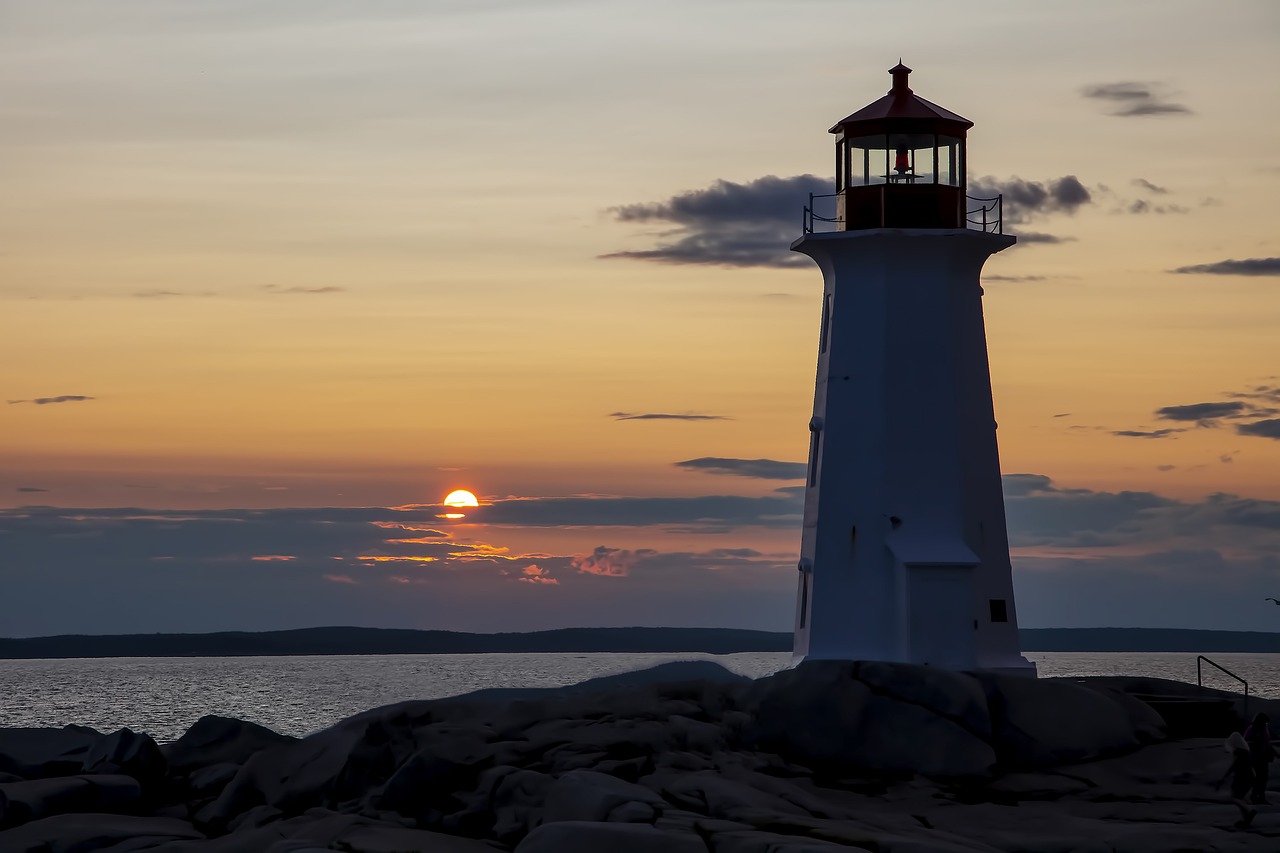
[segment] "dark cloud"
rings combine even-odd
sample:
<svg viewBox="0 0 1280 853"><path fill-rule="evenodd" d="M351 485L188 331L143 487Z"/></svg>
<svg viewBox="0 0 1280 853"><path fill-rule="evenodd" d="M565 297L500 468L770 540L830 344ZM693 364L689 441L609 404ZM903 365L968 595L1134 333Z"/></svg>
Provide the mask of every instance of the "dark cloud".
<svg viewBox="0 0 1280 853"><path fill-rule="evenodd" d="M95 397L82 395L62 395L58 396L46 397L28 399L7 400L8 404L31 403L37 405L45 405L72 402L76 402L91 401L96 399Z"/></svg>
<svg viewBox="0 0 1280 853"><path fill-rule="evenodd" d="M559 497L499 501L467 512L468 521L516 526L543 527L577 526L581 527L604 526L640 527L651 525L679 525L688 530L728 531L745 526L788 527L797 523L803 511L803 490L797 493L779 491L772 495L757 497L718 495L686 497Z"/></svg>
<svg viewBox="0 0 1280 853"><path fill-rule="evenodd" d="M95 509L38 507L0 511L5 560L0 560L0 621L9 635L182 630L254 630L324 624L361 624L499 631L582 625L585 612L593 625L716 625L786 629L792 617L795 553L769 554L731 543L690 549L645 547L643 527L680 525L696 534L750 524L799 529L804 487L786 486L765 497L703 496L676 498L510 498L477 508L461 521L440 519L441 506L296 508L181 511L138 508ZM1202 594L1211 603L1254 592L1254 585L1280 577L1280 502L1219 494L1193 502L1145 492L1108 492L1060 487L1044 474L1021 473L1003 478L1020 611L1027 626L1088 624L1090 601L1121 626L1167 621L1196 607ZM521 527L559 527L568 544L553 551L518 548ZM605 526L627 526L626 545L609 541ZM1239 612L1202 627L1241 627ZM1127 594L1123 609L1103 599Z"/></svg>
<svg viewBox="0 0 1280 853"><path fill-rule="evenodd" d="M1155 411L1155 416L1161 419L1179 421L1191 421L1203 426L1211 425L1212 421L1240 415L1246 410L1246 404L1236 401L1227 401L1223 402L1210 402L1184 405L1166 406Z"/></svg>
<svg viewBox="0 0 1280 853"><path fill-rule="evenodd" d="M608 415L616 420L665 420L698 421L732 420L728 416L699 414L640 413L614 412Z"/></svg>
<svg viewBox="0 0 1280 853"><path fill-rule="evenodd" d="M1037 282L1046 280L1046 277L1041 275L1010 275L986 274L982 276L982 282Z"/></svg>
<svg viewBox="0 0 1280 853"><path fill-rule="evenodd" d="M1275 607L1262 599L1275 595L1280 562L1274 555L1233 556L1230 548L1167 548L1140 555L1110 555L1079 559L1067 557L1015 556L1013 560L1019 624L1033 626L1188 628L1275 631Z"/></svg>
<svg viewBox="0 0 1280 853"><path fill-rule="evenodd" d="M1243 435L1280 440L1280 419L1269 419L1251 423L1237 424L1236 431Z"/></svg>
<svg viewBox="0 0 1280 853"><path fill-rule="evenodd" d="M1183 429L1173 428L1166 428L1149 431L1133 430L1124 430L1112 431L1111 434L1116 436L1155 439L1165 438L1184 431Z"/></svg>
<svg viewBox="0 0 1280 853"><path fill-rule="evenodd" d="M806 464L799 462L789 462L767 459L745 459L710 457L702 457L673 463L678 467L688 470L761 479L788 480L803 479L806 475Z"/></svg>
<svg viewBox="0 0 1280 853"><path fill-rule="evenodd" d="M1231 259L1202 264L1178 267L1171 271L1175 273L1186 274L1237 275L1244 276L1280 276L1280 257L1265 258Z"/></svg>
<svg viewBox="0 0 1280 853"><path fill-rule="evenodd" d="M508 528L481 528L466 519L466 541L435 536L438 507L175 511L121 508L111 510L30 507L0 511L0 537L5 543L5 559L0 562L0 621L8 635L145 631L256 630L324 624L371 624L487 631L530 630L583 624L583 612L599 625L711 625L784 628L790 621L794 555L768 555L746 548L660 551L652 548L570 547L556 553L524 551L491 538L520 535ZM583 518L580 505L572 501L551 507L562 518ZM700 498L682 503L685 511L712 505ZM504 501L508 504L539 504L541 499ZM772 497L768 505L777 507L790 502ZM631 511L643 515L643 499Z"/></svg>
<svg viewBox="0 0 1280 853"><path fill-rule="evenodd" d="M1131 183L1154 194L1163 195L1169 192L1167 188L1159 186L1143 178L1134 178Z"/></svg>
<svg viewBox="0 0 1280 853"><path fill-rule="evenodd" d="M1187 114L1193 112L1182 104L1169 100L1162 84L1135 82L1116 82L1085 87L1082 92L1084 97L1105 102L1111 105L1110 115L1124 117Z"/></svg>
<svg viewBox="0 0 1280 853"><path fill-rule="evenodd" d="M801 209L808 203L810 193L824 195L832 192L833 180L808 174L790 177L767 176L742 184L719 179L706 188L681 193L661 202L622 205L608 210L618 222L633 224L657 224L673 228L658 235L659 244L653 249L614 252L601 256L607 258L627 258L671 263L750 267L811 268L812 261L789 251L789 245L799 234Z"/></svg>
<svg viewBox="0 0 1280 853"><path fill-rule="evenodd" d="M1024 180L1015 176L1005 180L988 176L969 181L968 194L977 197L987 197L1002 196L1002 215L1005 226L1018 225L1049 214L1060 213L1072 214L1081 207L1092 202L1092 194L1073 174L1041 182ZM1029 242L1055 242L1058 238L1040 239L1030 238ZM1049 235L1038 235L1039 238L1049 237ZM1028 236L1019 234L1020 240Z"/></svg>
<svg viewBox="0 0 1280 853"><path fill-rule="evenodd" d="M1027 244L1058 244L1068 242L1074 242L1076 238L1070 237L1063 237L1041 232L1032 232L1019 230L1016 235L1020 245Z"/></svg>
<svg viewBox="0 0 1280 853"><path fill-rule="evenodd" d="M131 294L134 298L151 299L190 298L188 297L202 298L213 297L219 295L211 291L200 291L196 292L188 291L179 291L163 289L144 289Z"/></svg>
<svg viewBox="0 0 1280 853"><path fill-rule="evenodd" d="M42 493L50 491L44 488L29 486L20 486L15 489L16 492L23 493Z"/></svg>
<svg viewBox="0 0 1280 853"><path fill-rule="evenodd" d="M1121 211L1131 214L1155 214L1159 215L1188 213L1189 209L1183 206L1172 204L1154 204L1142 198L1129 202Z"/></svg>
<svg viewBox="0 0 1280 853"><path fill-rule="evenodd" d="M281 287L283 286L267 284L262 286L262 289L274 294L327 294L332 293L345 292L346 288L337 286L318 286L314 287L298 286Z"/></svg>

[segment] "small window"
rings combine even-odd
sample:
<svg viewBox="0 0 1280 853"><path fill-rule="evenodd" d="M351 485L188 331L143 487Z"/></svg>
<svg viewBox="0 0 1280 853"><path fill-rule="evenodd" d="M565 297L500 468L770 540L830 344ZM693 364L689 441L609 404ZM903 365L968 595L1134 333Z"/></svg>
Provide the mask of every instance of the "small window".
<svg viewBox="0 0 1280 853"><path fill-rule="evenodd" d="M1003 599L993 599L989 601L991 623L1008 623L1007 601Z"/></svg>
<svg viewBox="0 0 1280 853"><path fill-rule="evenodd" d="M826 294L824 298L822 318L820 334L820 353L825 353L828 348L829 330L831 315L831 294Z"/></svg>
<svg viewBox="0 0 1280 853"><path fill-rule="evenodd" d="M821 430L813 430L811 433L811 446L809 464L808 486L812 487L816 485L818 476L818 463L820 450L821 436Z"/></svg>
<svg viewBox="0 0 1280 853"><path fill-rule="evenodd" d="M802 584L800 596L800 600L799 629L805 629L807 621L808 599L809 597L808 592L809 588L808 573L802 574Z"/></svg>

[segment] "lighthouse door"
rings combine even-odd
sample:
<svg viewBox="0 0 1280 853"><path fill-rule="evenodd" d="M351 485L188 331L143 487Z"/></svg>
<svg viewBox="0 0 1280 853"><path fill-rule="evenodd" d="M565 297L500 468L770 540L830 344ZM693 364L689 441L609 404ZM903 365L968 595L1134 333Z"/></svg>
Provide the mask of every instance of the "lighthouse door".
<svg viewBox="0 0 1280 853"><path fill-rule="evenodd" d="M972 603L972 566L952 565L907 565L908 621L909 654L911 662L959 670L972 669L976 664Z"/></svg>

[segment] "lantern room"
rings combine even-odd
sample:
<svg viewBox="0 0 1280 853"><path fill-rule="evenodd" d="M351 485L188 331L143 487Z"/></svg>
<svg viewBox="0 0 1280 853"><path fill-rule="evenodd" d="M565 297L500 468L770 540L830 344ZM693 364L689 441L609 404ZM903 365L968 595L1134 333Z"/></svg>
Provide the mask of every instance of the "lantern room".
<svg viewBox="0 0 1280 853"><path fill-rule="evenodd" d="M841 120L829 131L836 135L836 220L838 231L883 228L927 228L950 229L966 227L966 132L974 123L916 95L907 83L911 69L901 63L890 70L892 86L887 95Z"/></svg>

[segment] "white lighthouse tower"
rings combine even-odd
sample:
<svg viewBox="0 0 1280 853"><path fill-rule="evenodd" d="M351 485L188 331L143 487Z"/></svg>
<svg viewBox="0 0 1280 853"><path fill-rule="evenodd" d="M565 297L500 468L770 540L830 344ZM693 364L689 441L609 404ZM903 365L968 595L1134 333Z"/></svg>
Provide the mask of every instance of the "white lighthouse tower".
<svg viewBox="0 0 1280 853"><path fill-rule="evenodd" d="M824 274L824 291L805 503L795 638L795 659L861 659L919 663L959 670L980 669L1035 674L1034 665L1020 655L984 326L980 272L987 257L1017 242L1002 233L999 199L973 200L966 196L966 133L973 123L914 94L908 84L910 69L901 64L891 70L893 86L887 95L836 123L836 178L834 216L824 218L805 208L805 232L791 247L815 260Z"/></svg>

